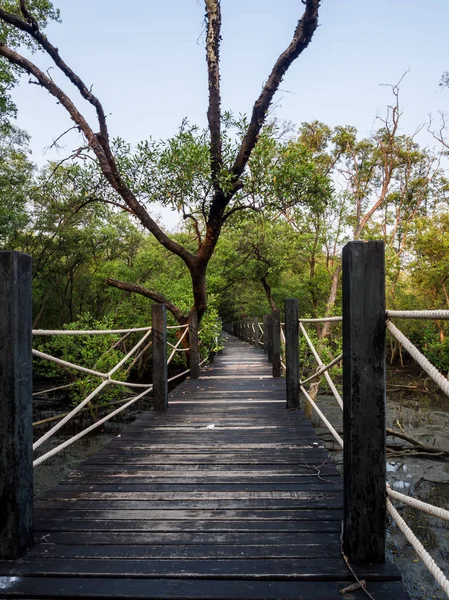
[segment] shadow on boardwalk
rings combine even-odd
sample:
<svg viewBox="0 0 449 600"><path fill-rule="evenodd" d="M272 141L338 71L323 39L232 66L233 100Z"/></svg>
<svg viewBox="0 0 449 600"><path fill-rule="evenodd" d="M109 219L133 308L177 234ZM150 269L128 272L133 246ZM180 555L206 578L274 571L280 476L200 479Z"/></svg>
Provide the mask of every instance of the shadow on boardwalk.
<svg viewBox="0 0 449 600"><path fill-rule="evenodd" d="M285 381L273 378L264 353L230 337L224 352L199 380L187 380L170 395L170 409L164 413L146 413L66 478L36 506L36 544L21 560L0 563L0 598L29 598L244 599L349 600L367 597L361 590L342 595L339 591L354 582L340 554L340 539L343 494L341 479L311 425L300 411L285 410ZM359 577L366 580L371 595L378 600L407 600L397 570L388 565L355 567Z"/></svg>

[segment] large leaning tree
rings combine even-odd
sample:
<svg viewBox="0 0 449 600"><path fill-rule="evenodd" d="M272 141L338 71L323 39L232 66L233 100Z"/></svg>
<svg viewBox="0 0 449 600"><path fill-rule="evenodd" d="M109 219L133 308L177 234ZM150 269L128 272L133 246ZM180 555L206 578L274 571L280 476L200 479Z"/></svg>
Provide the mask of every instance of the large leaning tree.
<svg viewBox="0 0 449 600"><path fill-rule="evenodd" d="M245 184L245 172L267 118L268 110L283 78L292 63L308 46L318 25L318 14L321 0L301 0L304 7L303 13L296 26L290 43L280 55L271 70L253 107L252 112L232 160L225 156L223 146L220 77L221 0L205 0L206 20L206 57L208 72L209 104L207 114L209 134L209 170L210 190L204 212L204 224L197 250L192 251L167 234L151 215L145 203L140 200L122 172L111 142L105 110L102 103L92 92L90 87L65 61L60 50L53 45L43 31L49 19L58 19L59 13L49 0L4 0L0 7L0 84L4 81L3 90L8 88L16 75L25 72L31 77L31 81L49 92L66 110L74 125L86 139L82 152L92 153L104 178L115 192L123 208L136 217L144 227L169 251L181 258L190 272L194 302L193 307L201 318L207 306L206 275L208 264L214 252L223 226L233 212L233 203ZM65 91L50 77L46 68L39 67L35 58L43 54L54 62L55 66L94 109L96 117L94 125L83 113L80 103ZM122 289L144 293L155 301L166 305L177 317L178 321L183 320L169 299L152 290L134 289L133 285L121 282ZM23 48L34 51L33 60L24 55Z"/></svg>

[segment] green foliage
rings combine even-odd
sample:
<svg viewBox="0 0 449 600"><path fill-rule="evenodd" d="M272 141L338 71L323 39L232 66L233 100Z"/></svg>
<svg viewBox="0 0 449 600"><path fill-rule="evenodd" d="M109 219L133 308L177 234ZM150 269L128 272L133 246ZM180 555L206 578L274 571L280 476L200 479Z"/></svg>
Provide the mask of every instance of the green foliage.
<svg viewBox="0 0 449 600"><path fill-rule="evenodd" d="M8 123L8 118L16 116L17 110L15 105L10 96L10 90L18 83L19 70L3 58L0 58L0 124ZM32 52L37 51L38 46L32 37L15 27L9 25L4 21L0 19L0 43L4 44L15 50L20 47ZM59 21L60 17L59 10L54 7L52 2L48 0L27 0L27 9L41 29L45 29L49 21L53 20ZM19 0L2 0L1 4L1 8L9 13L18 17L26 21L22 13Z"/></svg>

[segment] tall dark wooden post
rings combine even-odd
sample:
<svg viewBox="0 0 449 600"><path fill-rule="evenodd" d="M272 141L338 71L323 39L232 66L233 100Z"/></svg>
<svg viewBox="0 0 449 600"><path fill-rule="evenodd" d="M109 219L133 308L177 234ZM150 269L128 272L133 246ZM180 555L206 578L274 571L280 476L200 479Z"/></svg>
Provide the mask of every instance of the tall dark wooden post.
<svg viewBox="0 0 449 600"><path fill-rule="evenodd" d="M285 311L285 332L286 354L286 384L287 408L299 408L300 404L300 386L299 381L300 377L299 370L299 328L298 305L297 299L285 299L284 305Z"/></svg>
<svg viewBox="0 0 449 600"><path fill-rule="evenodd" d="M199 376L199 354L198 331L198 316L196 311L192 311L189 316L189 345L190 349L189 353L190 359L190 379L197 379Z"/></svg>
<svg viewBox="0 0 449 600"><path fill-rule="evenodd" d="M267 318L268 320L268 315L264 315L263 318L263 346L264 354L267 354L268 350L268 346L267 339L268 338L267 331L268 325Z"/></svg>
<svg viewBox="0 0 449 600"><path fill-rule="evenodd" d="M280 311L277 309L273 309L272 312L272 371L273 377L281 377L281 328Z"/></svg>
<svg viewBox="0 0 449 600"><path fill-rule="evenodd" d="M153 407L155 411L165 411L168 407L168 395L167 340L166 317L166 307L155 303L152 307L152 342L153 364L153 396L154 400Z"/></svg>
<svg viewBox="0 0 449 600"><path fill-rule="evenodd" d="M273 351L273 319L272 314L268 314L267 317L267 327L266 331L267 337L267 354L268 362L272 363Z"/></svg>
<svg viewBox="0 0 449 600"><path fill-rule="evenodd" d="M385 407L386 369L385 346L385 280L384 243L380 241L361 242L357 241L347 243L343 250L343 377L344 425L344 550L351 562L385 562L386 492L386 452Z"/></svg>
<svg viewBox="0 0 449 600"><path fill-rule="evenodd" d="M254 346L255 348L259 348L259 322L257 317L253 319L254 333Z"/></svg>
<svg viewBox="0 0 449 600"><path fill-rule="evenodd" d="M32 278L31 257L25 254L13 251L0 251L0 258L0 559L14 559L20 557L33 542L33 466L32 445L33 441L32 422L32 313L31 284Z"/></svg>

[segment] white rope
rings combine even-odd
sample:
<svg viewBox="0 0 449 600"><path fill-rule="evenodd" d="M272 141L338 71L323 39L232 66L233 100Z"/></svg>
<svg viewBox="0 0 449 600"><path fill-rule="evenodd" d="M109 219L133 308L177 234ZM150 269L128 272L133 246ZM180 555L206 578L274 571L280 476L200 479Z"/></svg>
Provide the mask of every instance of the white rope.
<svg viewBox="0 0 449 600"><path fill-rule="evenodd" d="M326 322L338 322L342 321L342 317L340 316L334 316L336 317L331 317L313 318L309 318L299 319L300 324L301 323L305 323Z"/></svg>
<svg viewBox="0 0 449 600"><path fill-rule="evenodd" d="M153 386L151 385L143 392L129 401L125 404L112 412L74 436L40 457L33 462L34 467L38 466L43 462L50 458L88 433L98 427L130 406L152 390Z"/></svg>
<svg viewBox="0 0 449 600"><path fill-rule="evenodd" d="M175 380L189 373L190 371L190 369L188 369L184 371L183 372L176 375L170 378L167 382L170 382Z"/></svg>
<svg viewBox="0 0 449 600"><path fill-rule="evenodd" d="M52 436L66 423L94 398L104 388L111 383L107 380L105 380L96 388L79 404L69 413L51 429L47 432L33 444L33 450L35 450Z"/></svg>
<svg viewBox="0 0 449 600"><path fill-rule="evenodd" d="M283 329L282 326L280 330L281 334L281 340L284 346L285 346L286 342L285 334Z"/></svg>
<svg viewBox="0 0 449 600"><path fill-rule="evenodd" d="M207 356L204 360L199 363L199 366L202 366L206 361L207 363L208 358Z"/></svg>
<svg viewBox="0 0 449 600"><path fill-rule="evenodd" d="M187 348L182 350L178 348L181 343L186 335L188 331L188 328L186 328L182 335L179 339L176 345L174 346L170 344L170 345L173 349L173 350L167 362L167 366L171 361L174 355L177 351L188 351L189 349Z"/></svg>
<svg viewBox="0 0 449 600"><path fill-rule="evenodd" d="M32 335L41 335L45 336L54 335L91 335L112 334L116 334L148 331L152 327L144 327L142 328L123 329L109 330L32 330Z"/></svg>
<svg viewBox="0 0 449 600"><path fill-rule="evenodd" d="M300 386L301 391L306 397L325 425L330 432L338 443L343 449L343 440L316 404L310 396L306 389L302 386Z"/></svg>
<svg viewBox="0 0 449 600"><path fill-rule="evenodd" d="M74 382L71 383L56 387L43 390L38 392L34 392L32 395L33 397L43 395L51 392L69 388L74 386Z"/></svg>
<svg viewBox="0 0 449 600"><path fill-rule="evenodd" d="M185 324L183 325L168 326L165 328L170 329L178 329L187 328L188 330L189 325L187 324Z"/></svg>
<svg viewBox="0 0 449 600"><path fill-rule="evenodd" d="M302 333L304 336L317 362L320 368L325 366L320 357L308 335L304 326L301 322L299 325ZM329 386L335 397L342 411L343 409L343 403L342 399L331 378L327 370L324 370L324 375Z"/></svg>
<svg viewBox="0 0 449 600"><path fill-rule="evenodd" d="M409 542L413 547L421 559L423 563L444 591L447 597L449 598L449 581L445 576L441 569L437 565L432 557L425 549L413 532L388 499L386 501L388 511L391 516L396 522L399 528Z"/></svg>
<svg viewBox="0 0 449 600"><path fill-rule="evenodd" d="M428 514L442 519L449 522L449 511L433 505L403 494L394 490L387 484L387 494L391 497L396 499L414 508L422 511Z"/></svg>
<svg viewBox="0 0 449 600"><path fill-rule="evenodd" d="M413 319L436 320L449 320L449 310L413 310L407 311L393 310L386 311L386 318L398 318Z"/></svg>
<svg viewBox="0 0 449 600"><path fill-rule="evenodd" d="M102 391L105 386L111 383L116 383L119 385L125 385L125 387L140 385L143 384L128 384L125 382L118 382L110 379L111 375L119 369L145 341L151 333L151 328L145 334L139 341L117 365L106 374L98 374L102 377L106 377L102 383L92 392L65 417L33 444L33 450L37 448L53 435L101 391Z"/></svg>
<svg viewBox="0 0 449 600"><path fill-rule="evenodd" d="M340 354L328 364L324 366L319 368L313 375L306 379L302 381L300 381L301 385L303 385L314 379L319 377L326 371L333 367L333 366L341 361L343 357L343 354Z"/></svg>
<svg viewBox="0 0 449 600"><path fill-rule="evenodd" d="M444 377L416 347L410 341L391 321L387 321L386 325L391 334L398 340L407 351L440 388L445 394L449 396L449 380Z"/></svg>
<svg viewBox="0 0 449 600"><path fill-rule="evenodd" d="M86 368L64 360L54 357L50 355L33 349L32 351L32 355L38 358L50 361L65 367L89 374L104 378L106 377L106 374L95 370Z"/></svg>

